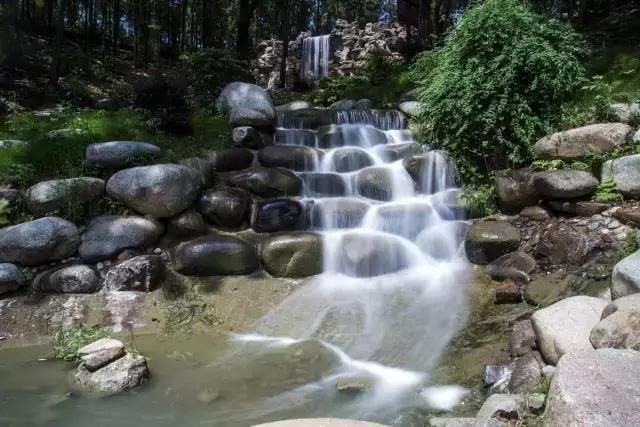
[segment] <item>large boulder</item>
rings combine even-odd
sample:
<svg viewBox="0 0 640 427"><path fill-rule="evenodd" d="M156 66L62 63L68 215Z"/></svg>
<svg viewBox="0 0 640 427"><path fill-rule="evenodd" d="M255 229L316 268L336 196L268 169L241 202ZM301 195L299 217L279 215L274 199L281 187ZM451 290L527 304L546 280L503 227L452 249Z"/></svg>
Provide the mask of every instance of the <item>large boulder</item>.
<svg viewBox="0 0 640 427"><path fill-rule="evenodd" d="M292 172L285 169L277 168L253 168L243 171L234 173L229 175L226 179L227 184L244 189L261 197L296 196L300 194L303 187L302 180Z"/></svg>
<svg viewBox="0 0 640 427"><path fill-rule="evenodd" d="M241 170L249 168L252 164L254 160L254 156L253 152L245 148L230 148L226 149L213 151L207 151L207 157L213 170L219 172L223 172Z"/></svg>
<svg viewBox="0 0 640 427"><path fill-rule="evenodd" d="M103 216L94 219L89 224L86 231L82 236L82 241L79 252L82 259L87 262L96 262L110 259L126 249L143 248L155 244L163 234L164 228L160 223L137 217Z"/></svg>
<svg viewBox="0 0 640 427"><path fill-rule="evenodd" d="M318 169L319 159L319 154L315 149L304 146L297 146L275 145L266 147L259 151L258 156L259 161L263 166L272 168L279 167L297 171L309 171Z"/></svg>
<svg viewBox="0 0 640 427"><path fill-rule="evenodd" d="M593 153L598 154L605 153L623 144L630 142L635 130L626 124L618 123L606 123L604 124L596 124L569 130L552 134L543 138L536 143L534 149L536 156L541 159L552 159L573 160L582 158Z"/></svg>
<svg viewBox="0 0 640 427"><path fill-rule="evenodd" d="M596 350L592 349L570 353L564 356L560 361L551 382L544 419L544 427L573 426L640 426L640 412L638 408L640 400L640 389L637 384L637 378L640 378L640 352L629 350L602 349Z"/></svg>
<svg viewBox="0 0 640 427"><path fill-rule="evenodd" d="M640 252L635 253L619 262L614 268L612 274L611 294L613 300L637 293L640 293Z"/></svg>
<svg viewBox="0 0 640 427"><path fill-rule="evenodd" d="M535 187L539 195L549 199L575 199L590 196L595 192L599 184L598 180L594 176L587 172L571 170L558 170L552 171L539 172L535 174Z"/></svg>
<svg viewBox="0 0 640 427"><path fill-rule="evenodd" d="M185 166L173 164L164 164L127 169L119 172L112 176L107 185L107 191L109 195L121 201L129 207L141 213L150 215L156 218L168 218L176 215L191 206L200 193L201 185L201 176L197 171Z"/></svg>
<svg viewBox="0 0 640 427"><path fill-rule="evenodd" d="M472 224L469 228L465 241L465 248L467 256L470 262L474 264L485 265L495 260L501 256L514 251L519 247L521 239L520 231L507 222L503 221L483 221Z"/></svg>
<svg viewBox="0 0 640 427"><path fill-rule="evenodd" d="M399 110L409 117L416 117L419 113L420 109L419 107L419 103L416 101L406 101L399 104Z"/></svg>
<svg viewBox="0 0 640 427"><path fill-rule="evenodd" d="M201 183L203 187L211 185L215 180L215 174L213 169L213 165L211 161L207 159L199 157L194 157L190 158L184 159L178 162L181 165L191 168L195 170L200 174L201 178Z"/></svg>
<svg viewBox="0 0 640 427"><path fill-rule="evenodd" d="M7 263L0 263L0 296L7 293L13 292L21 288L26 284L26 280L22 272L16 265Z"/></svg>
<svg viewBox="0 0 640 427"><path fill-rule="evenodd" d="M181 244L175 249L174 262L176 271L187 276L205 276L240 275L252 273L258 269L258 258L255 248L243 240L228 235L214 234Z"/></svg>
<svg viewBox="0 0 640 427"><path fill-rule="evenodd" d="M373 165L375 162L372 156L366 151L360 148L342 148L327 154L322 164L326 166L325 170L333 171L341 173L353 172Z"/></svg>
<svg viewBox="0 0 640 427"><path fill-rule="evenodd" d="M234 82L227 85L223 90L216 103L218 111L228 113L230 118L230 122L235 126L251 126L264 127L273 126L275 119L275 109L272 100L267 91L260 87L252 84L240 82Z"/></svg>
<svg viewBox="0 0 640 427"><path fill-rule="evenodd" d="M530 279L529 275L531 274L536 267L536 261L529 255L519 251L504 255L488 264L485 271L495 280L505 280L509 279L521 282L528 282Z"/></svg>
<svg viewBox="0 0 640 427"><path fill-rule="evenodd" d="M542 377L541 372L541 368L545 366L539 353L535 351L532 351L517 359L509 382L508 389L512 392L531 392L539 383Z"/></svg>
<svg viewBox="0 0 640 427"><path fill-rule="evenodd" d="M263 242L260 252L260 257L265 270L275 277L300 278L316 275L322 273L323 259L323 243L322 236L318 234L309 232L295 232L275 235Z"/></svg>
<svg viewBox="0 0 640 427"><path fill-rule="evenodd" d="M220 191L212 190L204 193L197 202L197 210L208 220L218 226L226 228L233 228L241 226L248 217L249 208L251 203L251 197L245 190L230 188L219 190Z"/></svg>
<svg viewBox="0 0 640 427"><path fill-rule="evenodd" d="M85 390L103 395L109 395L116 394L140 385L149 377L149 371L144 356L127 353L126 355L93 372L88 369L84 365L80 365L73 377L73 382L78 386Z"/></svg>
<svg viewBox="0 0 640 427"><path fill-rule="evenodd" d="M640 198L640 154L626 156L605 162L602 169L602 179L606 180L610 179L614 182L618 191L625 196L632 198Z"/></svg>
<svg viewBox="0 0 640 427"><path fill-rule="evenodd" d="M586 349L593 349L590 339L590 334L595 325L599 323L603 311L607 304L606 300L585 296L575 296L558 302L550 306L537 311L532 315L531 320L538 339L539 348L546 361L554 366L564 354Z"/></svg>
<svg viewBox="0 0 640 427"><path fill-rule="evenodd" d="M147 143L131 141L111 141L111 142L91 144L87 146L85 156L85 163L88 168L99 168L115 170L134 166L141 163L145 163L159 155L162 150L158 147Z"/></svg>
<svg viewBox="0 0 640 427"><path fill-rule="evenodd" d="M307 226L305 206L300 202L293 199L282 198L263 201L256 204L253 210L251 221L251 226L255 231L260 233L267 232L290 231L303 229Z"/></svg>
<svg viewBox="0 0 640 427"><path fill-rule="evenodd" d="M513 357L523 356L528 353L537 348L536 336L530 319L525 319L514 323L510 341L510 352Z"/></svg>
<svg viewBox="0 0 640 427"><path fill-rule="evenodd" d="M35 278L32 285L33 289L41 292L54 293L90 293L97 292L101 287L100 281L97 274L91 267L84 265L73 265L56 270L42 273Z"/></svg>
<svg viewBox="0 0 640 427"><path fill-rule="evenodd" d="M75 254L80 244L80 238L78 230L74 224L61 218L53 217L48 217L0 229L0 262L13 263L28 266L35 266L68 258Z"/></svg>
<svg viewBox="0 0 640 427"><path fill-rule="evenodd" d="M125 261L118 264L109 269L104 278L104 287L109 290L118 291L128 291L151 292L161 287L165 276L165 266L161 256L157 255L142 255Z"/></svg>
<svg viewBox="0 0 640 427"><path fill-rule="evenodd" d="M275 134L274 141L276 145L297 146L316 147L317 143L317 135L314 131L302 129L277 129Z"/></svg>
<svg viewBox="0 0 640 427"><path fill-rule="evenodd" d="M595 240L591 240L581 231L566 223L555 223L543 232L537 245L534 252L534 256L544 265L561 265L565 264L576 265L580 265L585 262L597 243Z"/></svg>
<svg viewBox="0 0 640 427"><path fill-rule="evenodd" d="M640 293L617 299L605 307L601 317L601 321L592 329L590 337L591 342L596 349L601 348L627 348L636 350L640 350Z"/></svg>
<svg viewBox="0 0 640 427"><path fill-rule="evenodd" d="M335 173L304 173L300 175L304 183L305 193L306 197L328 197L347 196L347 184L345 179L342 175Z"/></svg>
<svg viewBox="0 0 640 427"><path fill-rule="evenodd" d="M82 205L95 202L103 196L105 189L105 182L101 179L85 177L46 181L36 184L28 189L26 195L26 204L29 211L35 215L42 216L58 213L64 209L81 207Z"/></svg>
<svg viewBox="0 0 640 427"><path fill-rule="evenodd" d="M516 214L526 207L535 206L538 200L538 197L534 181L534 174L532 170L528 168L509 170L499 174L495 178L495 184L496 200L501 211L507 214Z"/></svg>
<svg viewBox="0 0 640 427"><path fill-rule="evenodd" d="M394 180L391 169L383 167L371 167L362 170L357 174L355 182L357 191L360 196L379 201L389 201L393 198Z"/></svg>

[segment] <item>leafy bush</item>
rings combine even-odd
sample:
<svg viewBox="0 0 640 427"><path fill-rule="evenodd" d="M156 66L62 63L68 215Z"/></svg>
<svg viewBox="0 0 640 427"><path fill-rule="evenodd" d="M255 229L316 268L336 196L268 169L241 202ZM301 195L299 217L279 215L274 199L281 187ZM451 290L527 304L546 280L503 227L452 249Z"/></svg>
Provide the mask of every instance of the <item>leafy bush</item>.
<svg viewBox="0 0 640 427"><path fill-rule="evenodd" d="M78 352L81 348L90 343L108 336L107 330L100 326L89 327L82 325L68 330L62 330L56 334L54 344L54 354L56 359L68 361L78 361Z"/></svg>
<svg viewBox="0 0 640 427"><path fill-rule="evenodd" d="M494 214L497 210L495 188L493 185L487 184L489 185L469 186L465 186L462 195L462 199L468 211L472 212L472 216L489 216Z"/></svg>
<svg viewBox="0 0 640 427"><path fill-rule="evenodd" d="M597 189L594 198L595 201L606 203L612 203L619 202L623 200L623 196L618 192L615 182L610 178L602 180Z"/></svg>
<svg viewBox="0 0 640 427"><path fill-rule="evenodd" d="M621 260L630 256L639 250L638 242L637 241L638 233L635 229L627 234L623 243L619 249L617 255L618 259Z"/></svg>
<svg viewBox="0 0 640 427"><path fill-rule="evenodd" d="M442 46L419 56L413 67L412 76L419 83L422 112L419 121L426 138L446 149L457 159L461 171L466 178L488 175L488 170L501 169L527 162L532 158L532 146L538 138L550 132L559 121L558 112L565 103L573 98L584 82L585 70L581 63L587 52L586 44L569 26L534 13L520 0L485 0L465 13L459 24L449 35Z"/></svg>

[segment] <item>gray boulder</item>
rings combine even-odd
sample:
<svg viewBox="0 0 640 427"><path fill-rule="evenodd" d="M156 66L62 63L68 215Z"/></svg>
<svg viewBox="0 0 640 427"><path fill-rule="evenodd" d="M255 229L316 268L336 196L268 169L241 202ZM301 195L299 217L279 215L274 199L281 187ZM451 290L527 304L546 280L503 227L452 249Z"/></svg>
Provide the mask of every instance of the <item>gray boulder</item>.
<svg viewBox="0 0 640 427"><path fill-rule="evenodd" d="M508 214L515 214L528 207L537 205L538 197L534 181L534 174L532 170L528 168L509 170L499 174L495 178L495 182L496 200L501 211Z"/></svg>
<svg viewBox="0 0 640 427"><path fill-rule="evenodd" d="M7 293L13 292L21 288L26 284L26 280L22 272L16 265L7 263L0 263L0 296Z"/></svg>
<svg viewBox="0 0 640 427"><path fill-rule="evenodd" d="M596 190L599 184L598 180L592 175L586 172L571 170L558 170L554 171L539 172L535 174L535 187L538 193L542 196L549 199L573 199L580 198L592 195Z"/></svg>
<svg viewBox="0 0 640 427"><path fill-rule="evenodd" d="M541 355L537 351L532 351L517 359L509 382L508 389L512 392L531 392L539 383L542 378L541 370L544 365Z"/></svg>
<svg viewBox="0 0 640 427"><path fill-rule="evenodd" d="M279 234L269 238L262 245L260 252L260 257L265 270L275 277L300 278L316 275L322 273L323 259L323 242L322 238L319 234L307 232L298 232L296 233L289 233Z"/></svg>
<svg viewBox="0 0 640 427"><path fill-rule="evenodd" d="M74 265L56 270L52 272L43 272L34 279L32 287L36 290L49 293L90 293L97 292L101 287L100 281L94 270L88 266L84 265Z"/></svg>
<svg viewBox="0 0 640 427"><path fill-rule="evenodd" d="M303 187L302 180L292 172L285 169L277 168L253 168L234 173L226 177L226 181L230 186L239 187L261 197L296 196L300 194Z"/></svg>
<svg viewBox="0 0 640 427"><path fill-rule="evenodd" d="M635 253L619 262L614 268L612 274L611 294L614 300L620 298L640 292L640 252Z"/></svg>
<svg viewBox="0 0 640 427"><path fill-rule="evenodd" d="M587 296L575 296L558 302L548 307L537 311L532 315L531 320L538 339L539 348L546 362L556 365L564 354L586 349L593 349L590 339L591 331L599 321L607 302L601 299Z"/></svg>
<svg viewBox="0 0 640 427"><path fill-rule="evenodd" d="M626 197L635 198L640 198L640 154L626 156L605 162L602 169L602 180L612 179L615 184L618 191Z"/></svg>
<svg viewBox="0 0 640 427"><path fill-rule="evenodd" d="M82 241L79 252L82 259L87 262L96 262L110 259L126 249L141 248L153 245L158 241L164 232L164 228L160 223L137 217L107 216L102 216L91 221L82 237Z"/></svg>
<svg viewBox="0 0 640 427"><path fill-rule="evenodd" d="M603 348L626 348L636 350L640 350L640 293L617 299L606 306L602 314L600 322L592 329L590 336L591 342L596 349Z"/></svg>
<svg viewBox="0 0 640 427"><path fill-rule="evenodd" d="M475 223L470 226L465 239L465 248L467 256L470 262L474 264L485 265L495 260L501 256L514 251L518 249L521 238L520 231L507 222L503 221L484 221Z"/></svg>
<svg viewBox="0 0 640 427"><path fill-rule="evenodd" d="M620 121L624 123L629 123L633 117L640 115L640 103L636 102L629 103L616 103L611 105L611 107L617 116Z"/></svg>
<svg viewBox="0 0 640 427"><path fill-rule="evenodd" d="M114 361L124 356L125 352L124 344L120 341L107 338L103 338L87 345L78 350L78 355L83 365L91 372L93 372Z"/></svg>
<svg viewBox="0 0 640 427"><path fill-rule="evenodd" d="M410 117L416 117L419 113L419 103L415 101L406 101L399 104L399 109L405 114Z"/></svg>
<svg viewBox="0 0 640 427"><path fill-rule="evenodd" d="M360 110L366 110L371 109L373 105L373 101L369 100L371 99L361 99L355 102L353 106L353 109Z"/></svg>
<svg viewBox="0 0 640 427"><path fill-rule="evenodd" d="M255 205L252 213L251 226L256 232L265 233L284 231L302 230L307 226L305 206L297 200L285 198L272 199L259 202Z"/></svg>
<svg viewBox="0 0 640 427"><path fill-rule="evenodd" d="M263 166L273 168L280 167L296 171L309 171L318 169L319 157L319 152L312 148L303 146L293 146L275 145L266 147L259 151L258 156L259 161Z"/></svg>
<svg viewBox="0 0 640 427"><path fill-rule="evenodd" d="M548 275L543 275L537 278L528 284L525 294L525 298L528 303L535 306L544 307L548 306L563 298L569 292L571 283L570 277L561 271Z"/></svg>
<svg viewBox="0 0 640 427"><path fill-rule="evenodd" d="M536 156L541 159L552 159L573 160L581 158L593 153L605 153L619 146L630 142L634 131L630 126L620 123L606 123L604 124L596 124L569 130L552 134L543 138L536 143L534 149Z"/></svg>
<svg viewBox="0 0 640 427"><path fill-rule="evenodd" d="M179 164L193 169L199 173L201 177L201 183L203 187L213 184L215 178L215 174L213 169L213 165L211 161L207 159L199 157L193 157L179 161Z"/></svg>
<svg viewBox="0 0 640 427"><path fill-rule="evenodd" d="M142 255L125 261L118 264L109 269L106 274L104 280L104 287L109 290L118 291L128 291L151 292L161 287L165 276L165 265L160 255Z"/></svg>
<svg viewBox="0 0 640 427"><path fill-rule="evenodd" d="M208 231L208 227L202 215L194 209L188 209L175 217L171 218L168 222L167 230L169 235L179 238L191 238L207 234Z"/></svg>
<svg viewBox="0 0 640 427"><path fill-rule="evenodd" d="M109 195L121 201L129 207L141 213L150 215L156 218L166 218L174 216L190 207L200 194L201 184L201 175L189 167L172 164L163 164L127 169L119 172L112 176L107 185L107 191Z"/></svg>
<svg viewBox="0 0 640 427"><path fill-rule="evenodd" d="M26 204L29 211L35 215L42 216L58 213L63 210L70 207L74 208L87 203L93 203L100 199L104 194L105 188L105 182L100 179L88 177L46 181L36 184L28 189L26 193Z"/></svg>
<svg viewBox="0 0 640 427"><path fill-rule="evenodd" d="M109 395L116 394L131 389L140 385L149 377L149 371L144 357L139 355L135 356L129 353L122 357L93 372L88 369L84 365L80 365L73 377L73 382L78 386L85 390L103 395Z"/></svg>
<svg viewBox="0 0 640 427"><path fill-rule="evenodd" d="M207 154L208 159L212 166L212 169L217 172L223 172L241 170L248 168L253 164L254 158L254 154L249 149L236 147L220 150L212 151L208 151Z"/></svg>
<svg viewBox="0 0 640 427"><path fill-rule="evenodd" d="M316 147L317 137L316 132L310 130L300 129L277 129L274 138L275 145L300 145L310 147Z"/></svg>
<svg viewBox="0 0 640 427"><path fill-rule="evenodd" d="M322 162L328 162L328 169L340 173L352 172L374 165L374 160L368 152L360 148L344 148L335 151Z"/></svg>
<svg viewBox="0 0 640 427"><path fill-rule="evenodd" d="M240 275L252 273L258 269L258 257L254 247L244 241L232 236L216 234L180 244L175 250L174 263L176 271L187 276L205 276Z"/></svg>
<svg viewBox="0 0 640 427"><path fill-rule="evenodd" d="M536 246L534 252L534 256L542 264L548 266L567 264L572 265L582 265L589 257L597 243L595 239L589 239L584 232L566 223L554 223L541 234L539 242Z"/></svg>
<svg viewBox="0 0 640 427"><path fill-rule="evenodd" d="M530 319L517 321L513 326L510 342L510 351L512 356L515 357L523 356L532 350L537 348L536 336Z"/></svg>
<svg viewBox="0 0 640 427"><path fill-rule="evenodd" d="M571 215L582 216L589 217L603 212L611 208L611 204L592 201L563 201L553 200L548 202L548 205L553 211Z"/></svg>
<svg viewBox="0 0 640 427"><path fill-rule="evenodd" d="M347 99L343 99L335 102L328 107L327 108L331 110L350 110L354 108L355 102L352 100Z"/></svg>
<svg viewBox="0 0 640 427"><path fill-rule="evenodd" d="M246 191L239 189L228 188L219 191L211 190L204 193L197 202L197 209L206 219L218 226L226 228L233 228L241 226L248 217L249 208L251 203L251 197Z"/></svg>
<svg viewBox="0 0 640 427"><path fill-rule="evenodd" d="M544 419L544 427L571 426L640 426L640 412L637 407L640 400L640 389L637 385L637 378L640 378L640 352L629 350L602 349L596 350L591 349L567 354L560 361L552 379Z"/></svg>
<svg viewBox="0 0 640 427"><path fill-rule="evenodd" d="M74 224L61 218L53 217L48 217L0 229L0 262L14 263L27 266L35 266L72 257L76 252L80 244L80 239L78 230Z"/></svg>
<svg viewBox="0 0 640 427"><path fill-rule="evenodd" d="M519 214L521 217L525 217L535 221L545 221L550 219L550 215L548 211L544 208L539 206L531 206L523 209Z"/></svg>
<svg viewBox="0 0 640 427"><path fill-rule="evenodd" d="M234 82L227 85L222 91L216 103L218 111L228 113L230 118L230 122L235 126L254 126L265 127L274 125L275 115L275 109L272 100L267 91L256 85L240 82Z"/></svg>
<svg viewBox="0 0 640 427"><path fill-rule="evenodd" d="M85 162L88 168L92 168L96 167L106 169L121 169L137 165L143 163L156 157L160 154L161 149L154 145L142 142L128 141L114 141L110 142L91 144L87 146L85 156Z"/></svg>
<svg viewBox="0 0 640 427"><path fill-rule="evenodd" d="M258 149L264 147L266 140L263 136L258 130L253 127L245 126L234 128L232 135L232 139L235 145L239 147Z"/></svg>
<svg viewBox="0 0 640 427"><path fill-rule="evenodd" d="M536 261L529 255L523 252L514 252L509 254L504 255L488 264L485 270L494 280L501 280L499 281L510 279L521 283L525 282L529 282L531 273L536 269Z"/></svg>

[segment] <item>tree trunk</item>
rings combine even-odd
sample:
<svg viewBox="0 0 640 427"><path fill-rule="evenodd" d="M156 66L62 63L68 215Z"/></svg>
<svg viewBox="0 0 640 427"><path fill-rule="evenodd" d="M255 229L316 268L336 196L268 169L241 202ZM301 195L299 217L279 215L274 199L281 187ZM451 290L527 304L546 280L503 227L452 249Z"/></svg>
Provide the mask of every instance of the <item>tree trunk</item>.
<svg viewBox="0 0 640 427"><path fill-rule="evenodd" d="M113 10L112 14L113 18L112 33L112 54L115 56L117 52L118 40L119 36L120 24L120 12L121 14L120 0L113 0Z"/></svg>
<svg viewBox="0 0 640 427"><path fill-rule="evenodd" d="M57 0L56 29L56 36L54 54L50 70L50 76L49 85L56 87L58 86L58 81L60 73L61 64L62 48L64 40L64 20L65 0Z"/></svg>
<svg viewBox="0 0 640 427"><path fill-rule="evenodd" d="M237 37L236 48L239 58L248 58L251 45L250 40L250 30L253 13L259 4L258 0L239 0L239 8L237 24Z"/></svg>
<svg viewBox="0 0 640 427"><path fill-rule="evenodd" d="M284 3L284 7L282 11L283 17L281 27L281 39L283 44L282 51L282 58L280 72L280 87L286 87L288 50L289 45L290 33L290 19L292 11L290 9L292 6L288 0L287 0L282 3Z"/></svg>

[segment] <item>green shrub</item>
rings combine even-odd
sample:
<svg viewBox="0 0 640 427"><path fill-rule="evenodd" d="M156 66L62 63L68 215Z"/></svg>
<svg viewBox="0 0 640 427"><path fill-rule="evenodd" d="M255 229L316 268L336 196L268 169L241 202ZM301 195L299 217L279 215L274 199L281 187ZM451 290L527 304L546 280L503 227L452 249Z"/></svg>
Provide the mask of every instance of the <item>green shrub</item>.
<svg viewBox="0 0 640 427"><path fill-rule="evenodd" d="M419 121L428 141L437 143L456 158L461 171L466 178L488 175L489 170L502 169L529 162L532 157L532 146L538 138L550 132L559 121L559 111L565 103L573 98L584 81L585 71L582 62L587 52L586 44L569 26L534 13L520 0L485 0L465 13L458 25L445 40L443 45L419 56L412 70L412 77L419 83L422 112Z"/></svg>
<svg viewBox="0 0 640 427"><path fill-rule="evenodd" d="M612 179L608 178L601 181L597 189L594 198L595 201L606 203L613 203L623 201L623 197L618 191L615 183Z"/></svg>
<svg viewBox="0 0 640 427"><path fill-rule="evenodd" d="M626 258L635 253L639 250L638 242L637 241L638 233L635 229L627 234L623 243L619 249L617 255L618 259L621 260Z"/></svg>
<svg viewBox="0 0 640 427"><path fill-rule="evenodd" d="M462 198L466 208L473 213L473 216L489 216L494 214L497 210L495 188L492 184L487 185L471 186L465 186L463 191Z"/></svg>
<svg viewBox="0 0 640 427"><path fill-rule="evenodd" d="M107 330L100 326L89 327L82 325L68 330L62 330L56 334L53 348L55 358L60 360L71 361L78 361L78 352L81 348L90 343L108 336Z"/></svg>

